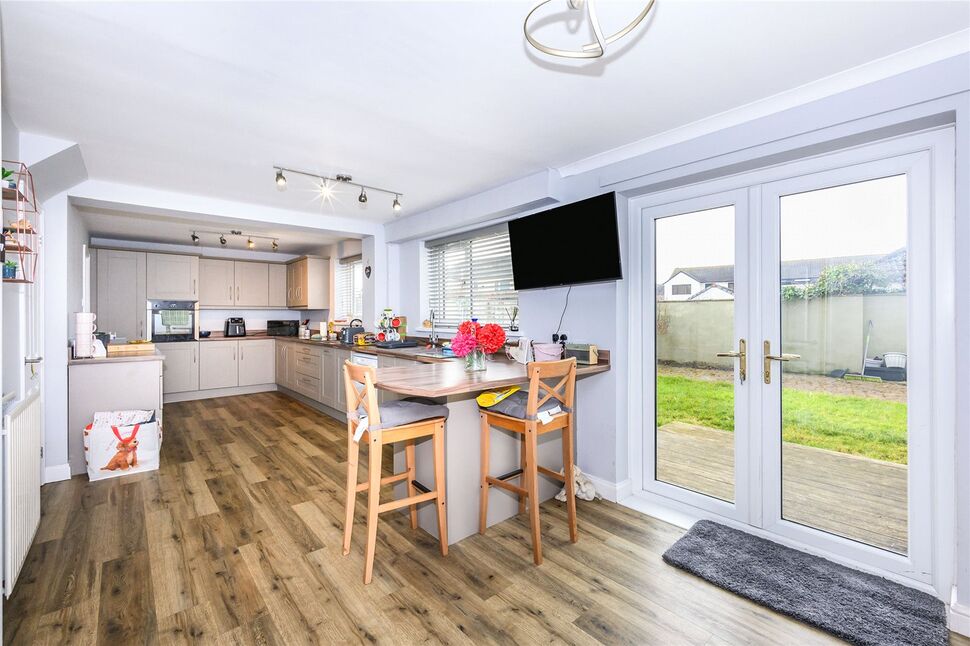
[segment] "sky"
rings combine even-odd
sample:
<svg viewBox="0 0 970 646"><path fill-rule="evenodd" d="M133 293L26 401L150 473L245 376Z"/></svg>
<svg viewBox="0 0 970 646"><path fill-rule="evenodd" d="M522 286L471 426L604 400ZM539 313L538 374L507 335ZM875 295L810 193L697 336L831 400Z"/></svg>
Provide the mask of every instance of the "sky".
<svg viewBox="0 0 970 646"><path fill-rule="evenodd" d="M906 245L907 188L905 175L896 176L781 197L781 230L782 260L788 260L855 255L886 254ZM663 218L656 223L656 257L658 282L666 281L675 267L735 264L735 215L733 206L729 206Z"/></svg>

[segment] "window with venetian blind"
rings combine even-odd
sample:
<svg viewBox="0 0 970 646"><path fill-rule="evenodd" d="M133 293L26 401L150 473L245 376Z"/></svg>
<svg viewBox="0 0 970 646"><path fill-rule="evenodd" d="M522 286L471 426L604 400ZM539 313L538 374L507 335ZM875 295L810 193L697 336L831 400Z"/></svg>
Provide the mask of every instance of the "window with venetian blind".
<svg viewBox="0 0 970 646"><path fill-rule="evenodd" d="M507 326L513 309L519 302L514 288L508 230L505 224L499 226L428 242L426 258L429 306L435 313L438 324L446 326L456 326L463 321L476 318L483 323L492 322Z"/></svg>
<svg viewBox="0 0 970 646"><path fill-rule="evenodd" d="M362 317L362 302L363 268L362 260L360 256L338 260L335 278L335 297L334 302L336 311L333 316L334 319L350 319Z"/></svg>

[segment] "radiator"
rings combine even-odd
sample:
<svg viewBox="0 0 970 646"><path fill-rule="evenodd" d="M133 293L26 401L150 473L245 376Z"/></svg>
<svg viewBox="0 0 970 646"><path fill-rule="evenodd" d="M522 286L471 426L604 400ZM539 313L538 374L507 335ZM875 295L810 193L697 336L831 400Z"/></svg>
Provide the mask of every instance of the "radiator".
<svg viewBox="0 0 970 646"><path fill-rule="evenodd" d="M13 589L38 527L40 518L41 456L42 437L41 420L41 402L38 389L34 388L27 397L13 406L3 417L3 510L4 516L3 567L3 580L4 594L9 597Z"/></svg>

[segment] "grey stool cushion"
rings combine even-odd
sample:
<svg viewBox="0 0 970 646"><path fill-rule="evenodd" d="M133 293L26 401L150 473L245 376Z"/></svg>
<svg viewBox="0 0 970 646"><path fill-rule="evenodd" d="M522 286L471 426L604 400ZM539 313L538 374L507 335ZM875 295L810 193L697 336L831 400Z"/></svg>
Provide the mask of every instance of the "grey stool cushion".
<svg viewBox="0 0 970 646"><path fill-rule="evenodd" d="M449 412L447 406L435 404L422 403L417 401L401 400L395 400L380 405L381 429L391 428L440 417L447 419Z"/></svg>
<svg viewBox="0 0 970 646"><path fill-rule="evenodd" d="M526 412L528 399L528 391L519 390L496 404L488 408L480 407L480 411L493 412L512 417L523 419L527 418ZM551 398L539 407L539 412L547 411L559 406L563 411L568 412L567 408L554 398Z"/></svg>

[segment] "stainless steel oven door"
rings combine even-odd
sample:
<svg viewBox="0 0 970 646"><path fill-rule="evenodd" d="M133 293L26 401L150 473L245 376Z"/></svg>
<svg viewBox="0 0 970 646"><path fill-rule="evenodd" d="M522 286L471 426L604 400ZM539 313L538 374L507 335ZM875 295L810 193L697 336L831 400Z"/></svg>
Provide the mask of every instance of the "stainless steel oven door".
<svg viewBox="0 0 970 646"><path fill-rule="evenodd" d="M148 302L148 310L151 333L151 340L156 343L187 341L198 340L198 303L193 301L170 301L154 300Z"/></svg>

